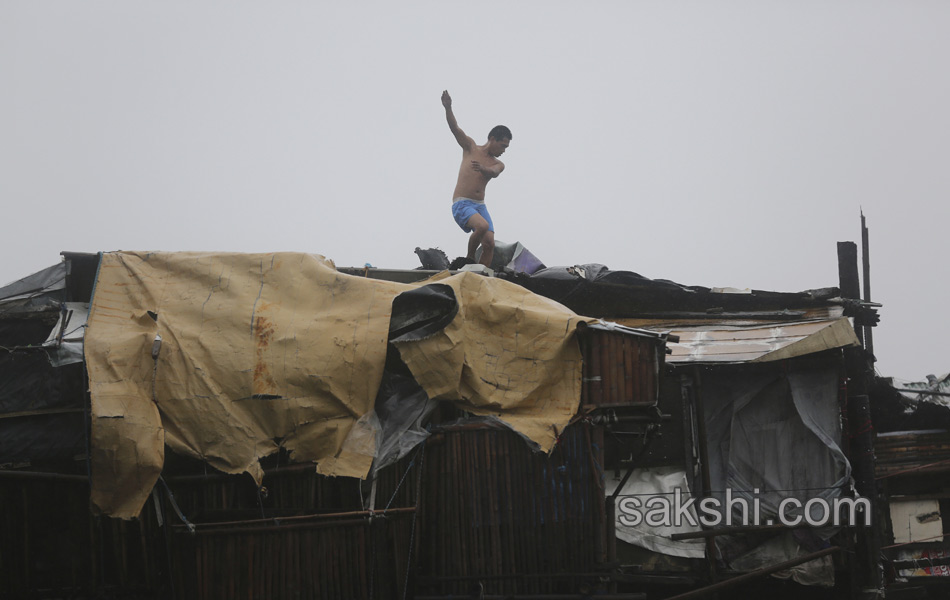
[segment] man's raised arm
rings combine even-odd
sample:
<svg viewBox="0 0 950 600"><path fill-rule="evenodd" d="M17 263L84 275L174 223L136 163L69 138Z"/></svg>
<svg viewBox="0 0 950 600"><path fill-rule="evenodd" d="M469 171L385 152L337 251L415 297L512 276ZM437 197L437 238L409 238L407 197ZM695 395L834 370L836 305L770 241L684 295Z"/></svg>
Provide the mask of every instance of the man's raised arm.
<svg viewBox="0 0 950 600"><path fill-rule="evenodd" d="M447 90L445 90L442 95L441 100L446 112L446 119L450 129L459 144L465 151L469 151L474 145L474 140L466 135L458 126L456 119L452 110L452 100Z"/></svg>

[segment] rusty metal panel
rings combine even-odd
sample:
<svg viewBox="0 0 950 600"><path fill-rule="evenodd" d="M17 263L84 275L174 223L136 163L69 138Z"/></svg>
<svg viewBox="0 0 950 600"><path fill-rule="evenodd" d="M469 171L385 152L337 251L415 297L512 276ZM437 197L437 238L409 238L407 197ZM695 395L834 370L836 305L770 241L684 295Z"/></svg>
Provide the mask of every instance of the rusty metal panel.
<svg viewBox="0 0 950 600"><path fill-rule="evenodd" d="M304 520L271 520L267 523L211 524L198 528L194 535L178 527L173 543L172 566L177 597L199 600L242 597L261 598L326 599L345 598L357 600L370 600L400 597L406 577L412 513L404 510L374 519L364 515L308 518Z"/></svg>
<svg viewBox="0 0 950 600"><path fill-rule="evenodd" d="M877 434L874 441L875 467L876 478L888 477L896 475L917 475L950 471L950 432L935 430L931 431L914 431Z"/></svg>
<svg viewBox="0 0 950 600"><path fill-rule="evenodd" d="M182 511L194 521L194 533L166 506L166 519L173 534L169 539L168 558L176 598L198 599L243 597L276 599L352 598L362 600L400 598L407 581L411 551L415 485L397 485L406 471L404 462L379 472L377 507L391 509L372 512L363 509L359 479L326 477L317 473L311 463L268 468L259 494L251 478L220 473L180 475L167 478ZM416 481L414 468L406 478Z"/></svg>
<svg viewBox="0 0 950 600"><path fill-rule="evenodd" d="M742 327L770 327L776 324L812 321L828 321L844 317L844 308L838 305L815 307L797 307L793 310L785 310L766 312L715 312L645 317L604 317L611 321L632 328L640 328L650 330L671 330L720 324L726 324Z"/></svg>
<svg viewBox="0 0 950 600"><path fill-rule="evenodd" d="M423 493L419 516L420 545L417 587L418 594L468 594L480 581L484 594L576 593L586 581L598 579L592 573L606 557L605 510L601 475L602 454L591 442L591 432L586 425L573 425L563 432L550 455L532 452L521 437L509 430L487 428L451 430L435 433L426 444Z"/></svg>
<svg viewBox="0 0 950 600"><path fill-rule="evenodd" d="M646 406L655 405L658 399L658 387L657 382L664 360L664 342L658 338L630 334L621 329L605 329L589 327L583 335L582 344L584 356L582 399L582 410L601 407Z"/></svg>

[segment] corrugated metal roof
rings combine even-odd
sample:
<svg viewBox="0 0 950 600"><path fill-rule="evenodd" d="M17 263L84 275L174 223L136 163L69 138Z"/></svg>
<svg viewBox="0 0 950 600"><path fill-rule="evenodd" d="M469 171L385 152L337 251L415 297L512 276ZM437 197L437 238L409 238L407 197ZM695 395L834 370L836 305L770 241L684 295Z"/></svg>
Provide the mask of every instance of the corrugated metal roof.
<svg viewBox="0 0 950 600"><path fill-rule="evenodd" d="M950 372L938 377L927 375L927 381L919 382L913 382L895 378L891 382L892 386L899 392L904 399L913 402L925 402L940 405L950 408Z"/></svg>
<svg viewBox="0 0 950 600"><path fill-rule="evenodd" d="M700 326L672 328L671 334L679 336L679 343L668 342L668 346L673 352L667 358L667 363L726 363L767 362L795 357L831 349L859 345L852 326L847 318L749 326L738 326L728 322L710 323Z"/></svg>
<svg viewBox="0 0 950 600"><path fill-rule="evenodd" d="M839 305L819 306L778 312L754 311L708 313L688 315L683 314L652 317L605 317L605 319L633 328L641 328L666 331L676 329L680 330L707 325L718 327L729 325L740 327L770 327L780 324L790 324L808 321L831 321L844 316L844 308Z"/></svg>

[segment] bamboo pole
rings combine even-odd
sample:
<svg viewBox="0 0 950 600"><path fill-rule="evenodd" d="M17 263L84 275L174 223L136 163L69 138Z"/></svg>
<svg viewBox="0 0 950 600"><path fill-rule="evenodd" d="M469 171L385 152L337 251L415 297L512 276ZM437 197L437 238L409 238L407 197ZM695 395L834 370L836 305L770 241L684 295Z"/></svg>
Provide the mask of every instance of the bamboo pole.
<svg viewBox="0 0 950 600"><path fill-rule="evenodd" d="M600 347L599 338L593 330L589 330L589 335L587 339L590 346L590 396L586 402L594 405L603 404L603 393L604 385L600 357Z"/></svg>
<svg viewBox="0 0 950 600"><path fill-rule="evenodd" d="M613 403L613 394L615 383L611 381L611 366L609 344L609 339L606 332L598 331L597 334L601 363L601 374L603 395L599 403L604 404L608 404Z"/></svg>

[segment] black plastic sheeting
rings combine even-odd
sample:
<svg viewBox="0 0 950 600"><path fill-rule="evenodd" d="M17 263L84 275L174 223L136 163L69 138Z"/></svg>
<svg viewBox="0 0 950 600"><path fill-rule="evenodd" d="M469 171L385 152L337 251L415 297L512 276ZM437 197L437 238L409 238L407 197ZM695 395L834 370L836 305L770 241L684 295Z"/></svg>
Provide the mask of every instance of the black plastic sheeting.
<svg viewBox="0 0 950 600"><path fill-rule="evenodd" d="M435 283L405 292L394 297L390 328L386 365L375 402L375 411L380 427L376 457L372 469L374 473L406 456L411 450L428 437L429 433L424 429L423 424L437 407L438 403L429 399L422 387L416 382L407 366L400 360L398 348L391 342L418 340L431 336L446 327L458 313L458 303L453 289L447 285Z"/></svg>
<svg viewBox="0 0 950 600"><path fill-rule="evenodd" d="M56 460L66 460L85 455L86 449L85 416L82 412L71 412L38 417L6 419L0 420L0 464L27 462L33 463Z"/></svg>
<svg viewBox="0 0 950 600"><path fill-rule="evenodd" d="M416 446L427 438L429 434L422 425L436 408L439 402L430 400L420 385L410 376L403 375L386 370L384 374L375 403L375 411L380 424L377 453L372 469L374 473L387 466L393 464L406 455Z"/></svg>
<svg viewBox="0 0 950 600"><path fill-rule="evenodd" d="M52 367L44 352L0 354L0 463L70 458L86 452L84 406L83 364L75 364L57 368Z"/></svg>
<svg viewBox="0 0 950 600"><path fill-rule="evenodd" d="M58 408L83 406L82 364L76 364L58 368L51 366L44 351L32 352L0 353L0 414Z"/></svg>
<svg viewBox="0 0 950 600"><path fill-rule="evenodd" d="M447 256L442 250L435 248L423 249L416 247L414 251L419 258L422 264L422 269L429 270L446 270L450 268L450 262Z"/></svg>
<svg viewBox="0 0 950 600"><path fill-rule="evenodd" d="M915 397L911 394L901 394L895 387L905 388L905 385L895 384L894 379L877 377L870 391L870 411L875 430L882 432L931 430L936 429L950 429L950 406L925 400L926 394Z"/></svg>
<svg viewBox="0 0 950 600"><path fill-rule="evenodd" d="M12 313L21 312L31 312L47 310L65 300L65 295L67 268L66 263L59 263L30 275L0 288L0 317L8 316Z"/></svg>
<svg viewBox="0 0 950 600"><path fill-rule="evenodd" d="M570 267L551 267L540 270L531 275L532 279L559 281L584 281L592 283L598 282L630 286L653 287L686 291L709 290L705 288L684 286L668 280L657 280L649 279L631 271L613 271L604 265L596 263L591 263Z"/></svg>
<svg viewBox="0 0 950 600"><path fill-rule="evenodd" d="M59 311L50 310L39 314L34 314L33 318L27 319L19 318L13 319L0 316L0 346L9 349L27 346L40 346L46 341L57 322Z"/></svg>
<svg viewBox="0 0 950 600"><path fill-rule="evenodd" d="M65 289L65 284L67 268L65 263L58 263L0 288L0 300L45 291L49 291L57 289Z"/></svg>
<svg viewBox="0 0 950 600"><path fill-rule="evenodd" d="M424 339L441 330L453 320L458 311L458 303L452 287L442 284L432 284L398 294L393 301L389 333L389 341L411 341Z"/></svg>
<svg viewBox="0 0 950 600"><path fill-rule="evenodd" d="M550 267L529 275L514 275L510 280L532 291L561 303L579 314L597 317L649 317L674 313L681 315L688 313L782 311L829 305L827 294L838 291L830 287L821 298L807 292L790 293L753 290L746 294L717 293L703 286L685 286L668 280L650 279L631 271L613 271L601 264L592 263L567 267Z"/></svg>
<svg viewBox="0 0 950 600"><path fill-rule="evenodd" d="M57 321L66 290L67 264L59 263L0 288L0 464L20 463L73 458L86 452L86 430L83 409L85 400L82 363L54 369L45 349L40 348Z"/></svg>

